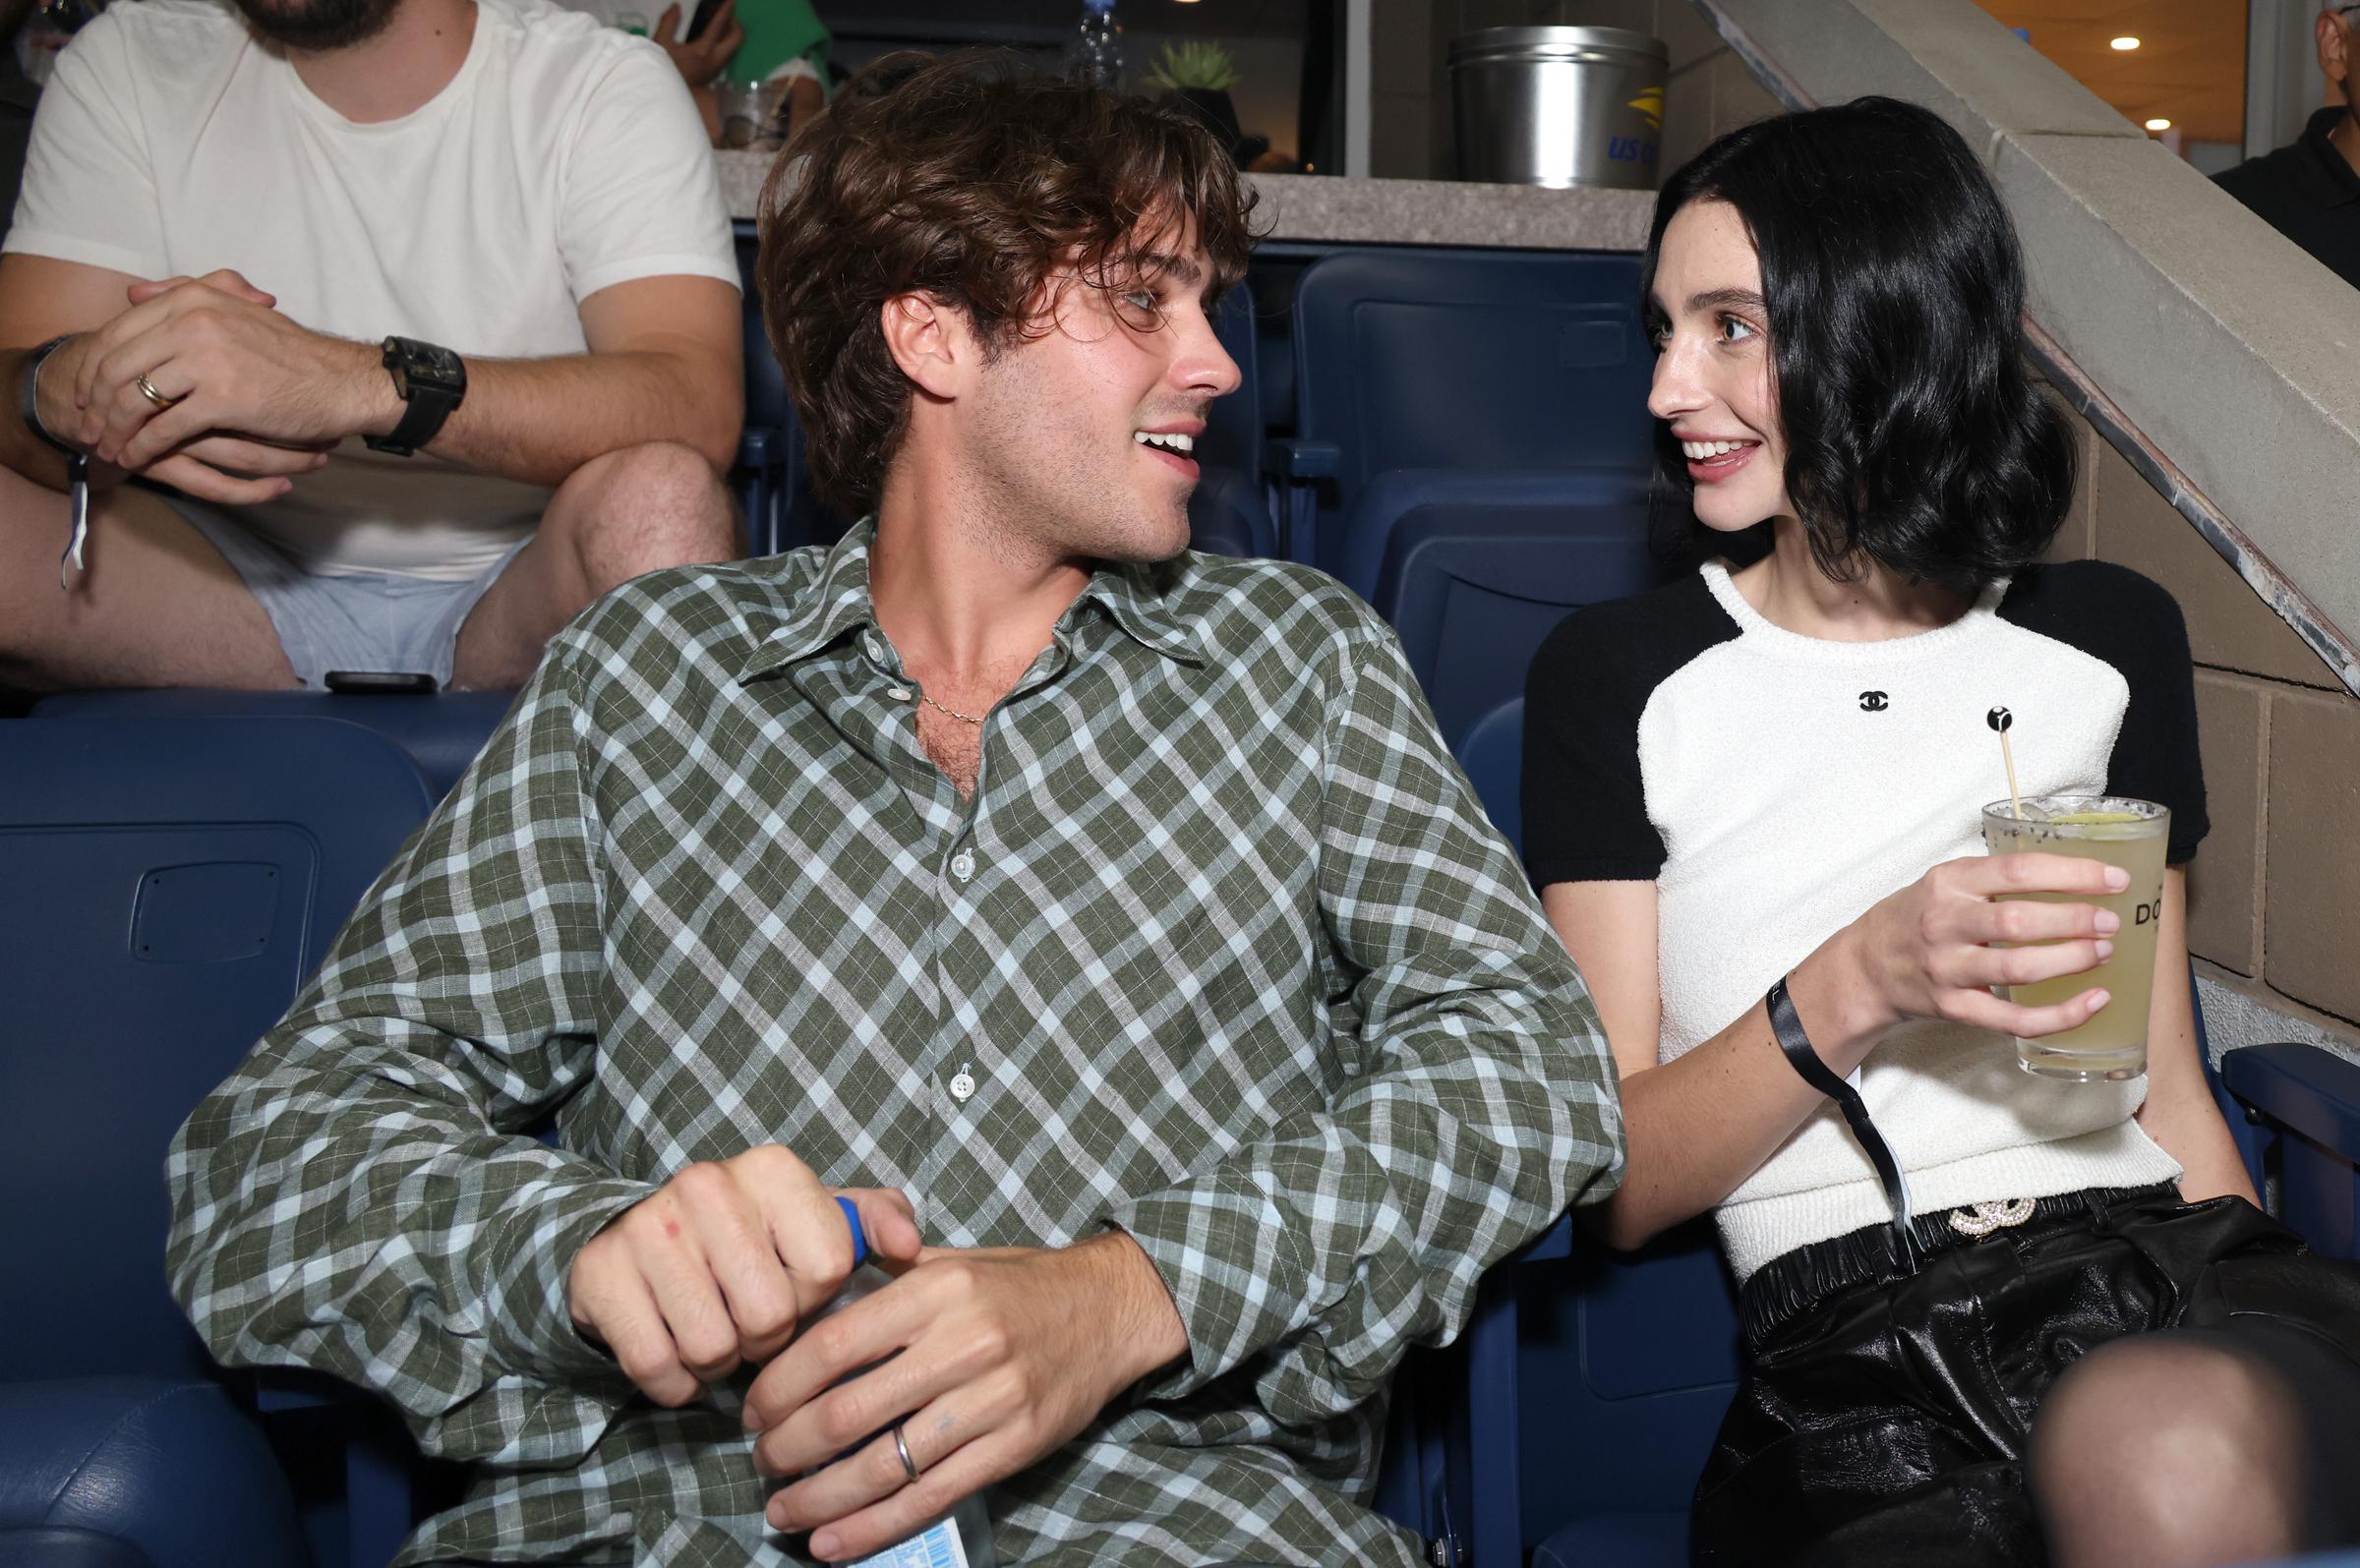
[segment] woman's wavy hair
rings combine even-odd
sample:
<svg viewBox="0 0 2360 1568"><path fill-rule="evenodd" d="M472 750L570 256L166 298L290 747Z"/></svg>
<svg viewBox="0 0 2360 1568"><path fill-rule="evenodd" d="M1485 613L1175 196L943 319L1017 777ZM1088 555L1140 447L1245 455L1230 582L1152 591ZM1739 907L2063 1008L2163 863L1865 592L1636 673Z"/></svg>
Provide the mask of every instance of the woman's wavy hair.
<svg viewBox="0 0 2360 1568"><path fill-rule="evenodd" d="M1819 566L1839 581L1855 578L1864 555L1903 575L1970 595L2039 557L2061 522L2075 489L2075 453L2064 415L2036 385L2022 359L2023 265L2015 232L1995 190L1960 136L1930 111L1889 98L1864 97L1837 106L1767 119L1721 137L1670 177L1659 196L1642 272L1642 309L1660 324L1651 297L1663 237L1673 215L1694 201L1725 201L1742 217L1760 261L1777 411L1787 447L1785 483ZM1678 555L1708 555L1721 542L1692 517L1693 484L1667 423L1657 426L1658 468L1679 502L1657 507L1657 542Z"/></svg>
<svg viewBox="0 0 2360 1568"><path fill-rule="evenodd" d="M1250 247L1253 200L1216 139L1186 110L1040 75L1002 50L934 58L905 53L877 61L783 149L764 186L757 279L768 334L805 436L814 489L822 500L853 517L872 510L906 431L913 390L886 346L879 314L889 298L925 293L962 311L992 354L1050 329L1043 284L1064 267L1101 290L1130 287L1132 258L1175 249L1169 242L1191 221L1212 267L1207 285L1216 296L1243 278Z"/></svg>

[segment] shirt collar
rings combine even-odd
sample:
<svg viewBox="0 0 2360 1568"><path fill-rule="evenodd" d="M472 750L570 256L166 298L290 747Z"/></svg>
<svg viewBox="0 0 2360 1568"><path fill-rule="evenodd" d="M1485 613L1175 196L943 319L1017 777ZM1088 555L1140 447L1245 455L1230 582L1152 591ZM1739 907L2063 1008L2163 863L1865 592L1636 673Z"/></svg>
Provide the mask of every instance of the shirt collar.
<svg viewBox="0 0 2360 1568"><path fill-rule="evenodd" d="M1095 604L1127 634L1149 650L1181 664L1201 668L1205 659L1188 627L1173 613L1167 602L1186 569L1179 560L1143 564L1101 564L1058 624L1061 631L1071 631L1078 610L1085 605Z"/></svg>
<svg viewBox="0 0 2360 1568"><path fill-rule="evenodd" d="M817 578L796 597L774 629L759 640L737 673L740 681L751 680L806 658L874 623L868 562L872 533L870 521L862 519L829 550Z"/></svg>
<svg viewBox="0 0 2360 1568"><path fill-rule="evenodd" d="M2342 106L2329 106L2316 111L2310 116L2299 144L2311 156L2327 183L2328 193L2324 204L2336 205L2360 200L2360 177L2330 139L2330 134L2350 111Z"/></svg>
<svg viewBox="0 0 2360 1568"><path fill-rule="evenodd" d="M750 680L816 654L845 637L876 624L869 576L869 553L873 541L873 519L862 519L829 551L818 576L789 609L778 626L759 641L737 674L739 681ZM1060 634L1070 633L1084 605L1096 605L1122 631L1152 652L1186 665L1201 666L1205 660L1187 626L1171 610L1167 601L1185 570L1177 560L1153 564L1101 564L1058 623Z"/></svg>

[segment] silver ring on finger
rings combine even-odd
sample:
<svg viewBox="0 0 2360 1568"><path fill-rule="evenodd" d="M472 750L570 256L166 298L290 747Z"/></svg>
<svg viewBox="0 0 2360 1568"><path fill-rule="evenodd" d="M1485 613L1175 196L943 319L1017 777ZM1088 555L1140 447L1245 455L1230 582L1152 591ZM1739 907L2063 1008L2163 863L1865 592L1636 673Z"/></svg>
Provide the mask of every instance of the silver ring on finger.
<svg viewBox="0 0 2360 1568"><path fill-rule="evenodd" d="M152 405L159 411L169 410L183 399L164 394L152 384L144 373L134 377L136 389Z"/></svg>
<svg viewBox="0 0 2360 1568"><path fill-rule="evenodd" d="M906 1440L905 1431L906 1421L897 1421L890 1426L896 1452L908 1481L914 1482L920 1479L921 1472L912 1455Z"/></svg>

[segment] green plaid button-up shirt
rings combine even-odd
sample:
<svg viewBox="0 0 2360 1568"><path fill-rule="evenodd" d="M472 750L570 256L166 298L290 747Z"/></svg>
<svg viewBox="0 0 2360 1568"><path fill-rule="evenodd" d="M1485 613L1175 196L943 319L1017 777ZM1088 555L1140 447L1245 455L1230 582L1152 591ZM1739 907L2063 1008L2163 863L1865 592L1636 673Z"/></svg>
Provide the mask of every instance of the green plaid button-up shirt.
<svg viewBox="0 0 2360 1568"><path fill-rule="evenodd" d="M965 802L917 744L914 684L872 616L865 528L831 552L653 574L611 595L561 634L476 766L380 881L292 1013L186 1126L171 1154L173 1286L222 1361L319 1367L393 1400L430 1452L477 1463L468 1499L421 1529L401 1559L555 1558L719 1565L800 1560L765 1524L736 1378L680 1411L653 1407L570 1328L563 1286L572 1257L597 1230L685 1165L779 1142L835 1185L903 1188L932 1243L1057 1246L1121 1226L1156 1264L1186 1325L1190 1354L989 1497L1003 1562L1415 1562L1409 1538L1367 1510L1390 1375L1405 1351L1460 1329L1481 1271L1620 1174L1620 1121L1603 1034L1578 977L1443 745L1390 631L1336 584L1293 565L1199 558L1096 574L986 726L976 793ZM558 1147L519 1132L557 1109Z"/></svg>

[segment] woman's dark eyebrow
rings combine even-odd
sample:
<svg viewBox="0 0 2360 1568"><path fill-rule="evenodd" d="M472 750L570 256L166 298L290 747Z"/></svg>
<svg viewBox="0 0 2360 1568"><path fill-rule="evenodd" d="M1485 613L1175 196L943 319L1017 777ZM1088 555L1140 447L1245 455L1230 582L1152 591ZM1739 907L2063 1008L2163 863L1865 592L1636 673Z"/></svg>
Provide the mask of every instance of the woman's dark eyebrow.
<svg viewBox="0 0 2360 1568"><path fill-rule="evenodd" d="M1759 294L1748 290L1729 288L1704 291L1692 295L1687 303L1688 311L1695 312L1733 308L1766 314L1765 302Z"/></svg>

